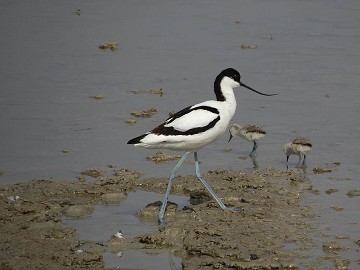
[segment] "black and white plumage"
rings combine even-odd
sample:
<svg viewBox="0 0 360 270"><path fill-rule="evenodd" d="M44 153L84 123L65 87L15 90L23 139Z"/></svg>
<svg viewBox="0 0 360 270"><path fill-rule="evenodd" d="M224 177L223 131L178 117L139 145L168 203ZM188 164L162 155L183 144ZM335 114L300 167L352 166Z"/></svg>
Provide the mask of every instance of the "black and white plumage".
<svg viewBox="0 0 360 270"><path fill-rule="evenodd" d="M197 178L202 182L218 203L222 209L236 210L237 209L227 208L217 196L203 178L201 174L197 155L197 151L208 144L214 141L226 131L236 109L236 101L233 89L240 86L245 87L259 94L269 96L274 94L264 94L255 90L241 82L239 72L232 68L229 68L222 71L216 78L214 82L214 89L217 100L211 100L187 107L171 116L163 123L152 130L128 141L128 144L149 148L154 148L167 149L179 151L186 151L171 173L168 186L159 216L159 221L162 222L171 188L172 182L176 172L185 160L189 153L193 152L194 154Z"/></svg>
<svg viewBox="0 0 360 270"><path fill-rule="evenodd" d="M221 117L220 110L214 106L211 106L211 102L206 102L188 107L176 113L159 126L144 134L129 141L128 143L148 148L161 148L173 150L192 151L197 150L210 143L220 135L221 135L222 125L226 124L225 120L219 123ZM228 117L226 114L222 113L223 118Z"/></svg>
<svg viewBox="0 0 360 270"><path fill-rule="evenodd" d="M262 128L256 125L249 125L241 126L237 124L232 124L229 129L230 137L228 142L231 142L230 141L234 135L237 135L246 140L250 142L253 142L253 146L252 150L249 155L250 157L254 157L256 154L256 150L258 146L257 141L266 135L266 131Z"/></svg>
<svg viewBox="0 0 360 270"><path fill-rule="evenodd" d="M283 150L287 158L286 162L288 162L290 156L293 155L297 155L299 158L297 165L297 167L300 163L303 158L303 162L302 165L305 165L306 161L306 154L308 154L312 149L312 144L310 140L306 138L302 137L298 137L283 145Z"/></svg>

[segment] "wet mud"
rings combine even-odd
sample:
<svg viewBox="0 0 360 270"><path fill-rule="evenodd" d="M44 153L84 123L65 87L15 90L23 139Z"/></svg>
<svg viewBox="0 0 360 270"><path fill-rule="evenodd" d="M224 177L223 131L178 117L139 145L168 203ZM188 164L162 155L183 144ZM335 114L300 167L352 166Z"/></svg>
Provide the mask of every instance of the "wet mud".
<svg viewBox="0 0 360 270"><path fill-rule="evenodd" d="M210 171L204 175L209 183L227 206L243 208L241 213L222 211L197 179L192 176L178 176L174 183L173 194L190 196L190 203L180 210L176 204L169 203L165 218L167 223L159 226L159 230L155 233L141 235L131 238L119 238L111 235L107 241L89 241L80 239L75 229L64 226L61 219L65 216L79 218L91 214L96 204L121 203L126 197L127 193L138 189L164 193L167 185L167 179L141 179L141 173L127 169L114 168L111 175L95 174L96 178L82 175L76 179L64 181L43 179L8 185L0 186L1 221L0 232L2 236L0 255L1 269L19 269L104 268L105 264L102 255L106 252L120 253L129 250L157 250L168 249L173 254L181 258L184 269L297 269L296 259L305 256L303 252L311 242L306 218L313 216L311 208L300 205L304 192L311 189L311 183L303 174L292 171L281 171L271 168L260 171L236 171L220 170ZM155 202L145 206L136 215L140 218L152 219L156 222L161 202ZM93 169L86 172L98 172L101 170ZM286 248L291 243L292 248Z"/></svg>

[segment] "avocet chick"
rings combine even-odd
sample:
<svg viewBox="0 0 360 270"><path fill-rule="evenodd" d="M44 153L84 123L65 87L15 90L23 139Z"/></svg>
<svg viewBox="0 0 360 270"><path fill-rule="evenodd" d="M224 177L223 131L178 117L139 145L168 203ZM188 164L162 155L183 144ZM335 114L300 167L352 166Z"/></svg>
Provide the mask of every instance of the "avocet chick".
<svg viewBox="0 0 360 270"><path fill-rule="evenodd" d="M287 158L286 162L288 162L289 158L291 155L295 155L299 156L299 160L297 166L299 165L302 158L303 158L303 163L301 164L305 165L306 161L306 154L308 154L312 149L312 144L310 140L306 138L300 137L298 137L287 143L283 146L283 150Z"/></svg>
<svg viewBox="0 0 360 270"><path fill-rule="evenodd" d="M250 142L253 142L253 148L249 155L251 157L255 156L256 154L256 150L258 146L257 141L266 135L266 131L258 126L254 125L247 125L243 127L237 124L232 124L230 127L229 131L230 133L230 137L228 142L231 142L230 141L234 135L237 135L246 140Z"/></svg>

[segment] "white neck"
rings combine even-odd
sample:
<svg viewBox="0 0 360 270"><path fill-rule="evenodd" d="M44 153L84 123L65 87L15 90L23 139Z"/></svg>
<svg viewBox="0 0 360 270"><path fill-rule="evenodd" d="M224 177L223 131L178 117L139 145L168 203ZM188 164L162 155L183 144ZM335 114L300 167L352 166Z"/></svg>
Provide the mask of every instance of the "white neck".
<svg viewBox="0 0 360 270"><path fill-rule="evenodd" d="M235 112L237 104L233 89L234 88L239 86L239 83L238 83L233 80L229 78L225 77L221 82L220 84L220 88L224 97L225 97L225 101L222 101L228 104L229 108L229 117L232 118Z"/></svg>

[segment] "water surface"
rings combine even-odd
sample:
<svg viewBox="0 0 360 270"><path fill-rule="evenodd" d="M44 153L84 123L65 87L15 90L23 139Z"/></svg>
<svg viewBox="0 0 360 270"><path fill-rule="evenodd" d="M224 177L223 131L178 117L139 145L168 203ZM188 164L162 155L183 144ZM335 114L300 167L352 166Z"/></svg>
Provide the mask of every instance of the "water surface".
<svg viewBox="0 0 360 270"><path fill-rule="evenodd" d="M349 198L345 193L359 187L360 162L358 156L360 149L359 91L360 5L359 1L283 1L160 1L154 2L132 1L41 1L29 2L16 0L0 2L0 79L1 83L0 100L0 157L1 183L10 183L37 178L74 178L85 168L103 168L109 164L143 170L145 177L167 176L174 164L156 165L146 160L145 156L156 151L135 148L125 144L129 139L150 129L165 119L170 111L178 110L195 103L214 98L212 87L215 76L224 68L233 67L239 70L245 83L260 91L280 94L275 97L263 97L243 89L236 90L238 106L234 121L241 124L253 123L261 125L268 130L268 136L260 142L257 161L260 167L287 168L281 146L294 136L306 136L313 142L314 150L308 157L308 175L319 195L309 195L305 202L316 206L317 215L312 221L325 231L330 241L340 235L349 236L340 242L350 249L340 255L350 259L352 268L356 268L357 248L353 242L359 231L359 197ZM238 159L251 151L251 144L237 139L228 144L226 135L199 152L203 171L220 167L238 170L252 167L251 160ZM131 117L130 112L155 107L159 111L152 119L139 119L136 125L130 126L124 122ZM98 45L106 40L120 43L116 52L98 50ZM163 88L166 95L132 94L128 90L146 90ZM313 167L332 167L330 174L312 174ZM194 172L193 164L186 164L179 173L189 174ZM337 212L329 207L333 205L344 207L343 211ZM244 45L257 45L257 49L240 49ZM339 190L329 195L324 192L331 187ZM321 247L323 238L315 249L324 256ZM103 95L105 99L95 100L88 96ZM232 152L223 152L226 147L232 147ZM290 167L295 166L296 158L291 160ZM333 162L340 162L340 166L333 166ZM323 237L320 229L317 237Z"/></svg>

